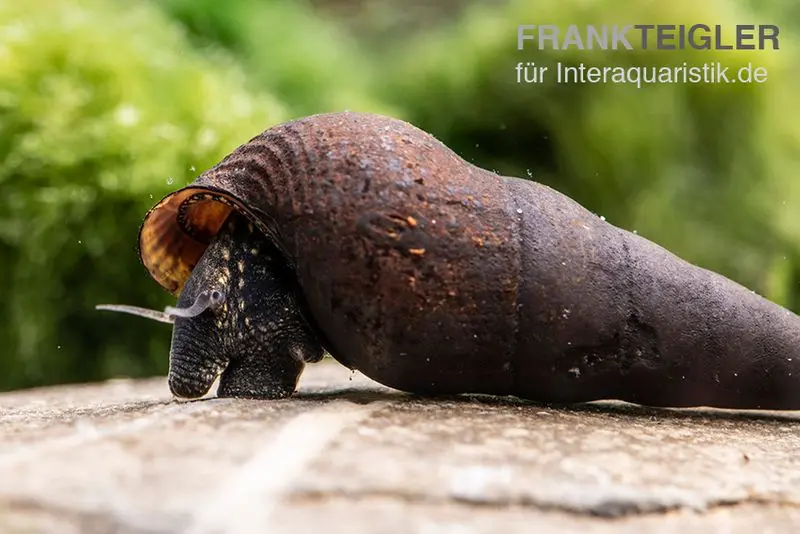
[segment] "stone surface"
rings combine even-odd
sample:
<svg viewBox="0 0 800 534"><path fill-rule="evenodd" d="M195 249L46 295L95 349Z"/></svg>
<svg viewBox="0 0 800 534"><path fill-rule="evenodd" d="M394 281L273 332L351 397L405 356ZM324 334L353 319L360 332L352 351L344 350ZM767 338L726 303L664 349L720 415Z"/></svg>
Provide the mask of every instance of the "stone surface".
<svg viewBox="0 0 800 534"><path fill-rule="evenodd" d="M0 532L244 533L249 532L403 533L628 532L787 532L800 530L800 412L739 412L716 410L653 410L620 403L598 403L566 408L481 396L426 399L396 393L329 361L307 368L296 397L275 402L208 398L190 403L171 400L164 380L122 381L0 394Z"/></svg>

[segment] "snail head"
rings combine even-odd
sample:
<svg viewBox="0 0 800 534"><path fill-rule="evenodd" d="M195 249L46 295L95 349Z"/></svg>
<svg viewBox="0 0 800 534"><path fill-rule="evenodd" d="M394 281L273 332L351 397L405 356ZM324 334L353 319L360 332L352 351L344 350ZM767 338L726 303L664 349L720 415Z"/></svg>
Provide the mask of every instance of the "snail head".
<svg viewBox="0 0 800 534"><path fill-rule="evenodd" d="M295 279L277 248L242 216L233 212L203 254L183 288L175 306L167 306L163 312L124 305L100 305L98 309L129 313L155 320L173 324L168 381L171 392L178 397L196 398L207 394L216 379L220 378L217 397L278 398L290 396L295 390L305 363L318 361L325 355L322 346L302 315Z"/></svg>

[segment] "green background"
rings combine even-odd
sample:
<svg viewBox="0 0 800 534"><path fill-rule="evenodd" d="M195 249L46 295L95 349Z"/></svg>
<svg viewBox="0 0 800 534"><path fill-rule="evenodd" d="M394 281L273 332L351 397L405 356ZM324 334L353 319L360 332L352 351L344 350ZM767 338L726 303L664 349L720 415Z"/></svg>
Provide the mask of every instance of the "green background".
<svg viewBox="0 0 800 534"><path fill-rule="evenodd" d="M797 33L800 28L800 9L794 0L706 1L531 0L439 1L166 0L129 2L119 0L30 0L0 3L0 278L4 288L0 312L0 389L166 373L170 326L126 316L96 312L95 303L122 303L159 308L173 301L148 276L136 257L136 235L143 213L162 195L185 184L250 137L279 122L307 114L348 109L392 114L428 130L471 162L500 173L533 178L566 193L616 225L635 231L693 262L722 273L794 311L800 309L800 137ZM517 24L662 24L777 24L781 29L780 51L598 51L516 49ZM514 67L518 61L535 61L538 65L573 64L658 66L721 61L732 70L749 63L767 68L770 77L765 84L661 84L638 88L619 84L517 84Z"/></svg>

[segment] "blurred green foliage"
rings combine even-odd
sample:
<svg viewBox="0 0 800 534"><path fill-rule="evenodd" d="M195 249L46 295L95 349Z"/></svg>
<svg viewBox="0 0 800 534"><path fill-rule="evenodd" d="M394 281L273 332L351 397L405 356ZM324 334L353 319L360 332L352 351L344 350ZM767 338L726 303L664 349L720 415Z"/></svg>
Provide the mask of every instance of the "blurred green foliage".
<svg viewBox="0 0 800 534"><path fill-rule="evenodd" d="M183 184L246 139L286 117L287 110L273 98L252 96L241 89L245 82L241 69L222 59L192 51L181 31L160 12L145 4L123 5L99 0L0 2L0 249L0 275L5 286L0 327L0 387L5 388L124 375L138 375L167 370L168 326L94 311L93 306L106 301L164 307L166 296L156 289L139 262L135 249L138 224L146 210L165 193Z"/></svg>
<svg viewBox="0 0 800 534"><path fill-rule="evenodd" d="M792 0L621 2L610 0L450 0L446 2L342 0L156 0L133 4L116 0L30 0L0 5L0 274L7 285L0 334L0 389L166 371L170 327L126 316L95 312L92 306L103 301L161 308L169 299L146 274L135 256L136 232L144 212L163 194L180 186L254 134L279 121L305 114L348 109L389 113L427 129L467 159L485 168L548 183L621 227L634 230L695 263L720 272L781 303L800 310L800 182L792 174L800 158L800 125L796 120L800 90L796 42L800 13ZM705 23L713 24L772 23L782 26L780 52L516 50L517 24L548 24ZM734 69L749 62L768 68L770 81L764 85L664 84L638 88L616 84L517 84L516 62L534 61L539 65L569 64L662 66L718 60Z"/></svg>
<svg viewBox="0 0 800 534"><path fill-rule="evenodd" d="M396 111L372 97L368 90L378 72L372 68L355 39L342 28L317 14L312 4L302 0L156 0L159 5L185 27L199 46L219 46L235 55L246 69L254 86L259 89L265 89L290 104L296 113L303 115L324 111L345 110L391 113Z"/></svg>

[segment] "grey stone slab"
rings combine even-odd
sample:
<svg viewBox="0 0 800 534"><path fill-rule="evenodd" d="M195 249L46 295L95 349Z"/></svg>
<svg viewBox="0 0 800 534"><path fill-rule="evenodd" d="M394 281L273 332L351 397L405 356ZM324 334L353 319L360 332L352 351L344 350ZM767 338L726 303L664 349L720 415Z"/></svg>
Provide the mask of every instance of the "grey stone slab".
<svg viewBox="0 0 800 534"><path fill-rule="evenodd" d="M279 401L256 401L208 398L188 403L171 399L163 379L45 388L0 394L0 532L327 532L479 533L488 532L641 532L791 532L800 529L800 412L737 412L718 410L653 410L620 403L598 403L574 407L550 407L517 400L474 396L427 399L397 393L331 362L308 366L297 397Z"/></svg>

